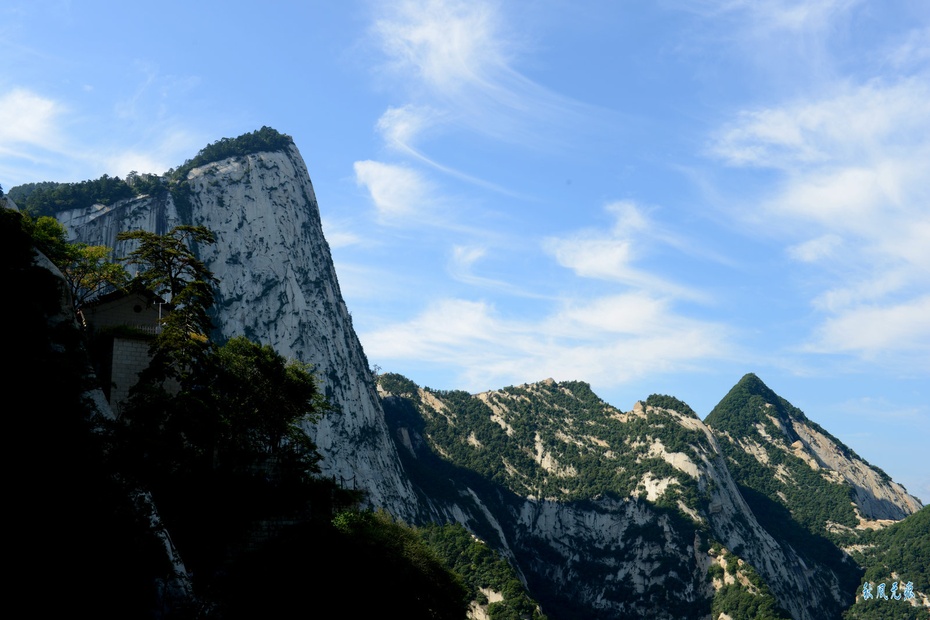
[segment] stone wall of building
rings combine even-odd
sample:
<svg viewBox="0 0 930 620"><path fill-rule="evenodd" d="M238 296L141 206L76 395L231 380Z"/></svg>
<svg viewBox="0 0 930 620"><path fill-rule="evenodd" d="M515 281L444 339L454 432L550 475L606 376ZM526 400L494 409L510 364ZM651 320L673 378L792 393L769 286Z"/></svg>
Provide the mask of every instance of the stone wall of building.
<svg viewBox="0 0 930 620"><path fill-rule="evenodd" d="M135 385L141 372L149 365L151 358L149 354L150 341L142 339L133 339L116 337L113 342L113 363L111 380L113 384L110 397L110 404L115 414L119 417L123 405L128 397L130 388Z"/></svg>

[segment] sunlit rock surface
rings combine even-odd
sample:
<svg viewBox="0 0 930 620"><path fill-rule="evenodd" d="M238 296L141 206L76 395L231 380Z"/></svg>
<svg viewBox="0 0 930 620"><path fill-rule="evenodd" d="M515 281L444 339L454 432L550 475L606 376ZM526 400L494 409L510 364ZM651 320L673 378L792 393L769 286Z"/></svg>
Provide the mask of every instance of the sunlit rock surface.
<svg viewBox="0 0 930 620"><path fill-rule="evenodd" d="M309 174L295 145L282 152L266 152L222 160L191 170L188 176L191 189L189 215L184 219L169 192L60 214L59 218L75 241L113 246L120 257L132 249L116 241L118 232L140 228L161 234L180 224L204 225L216 234L217 244L195 249L220 281L217 297L215 325L222 338L242 335L275 348L280 354L311 363L336 410L309 431L323 453L322 471L348 487L368 490L370 504L388 509L399 518L413 519L417 513L416 500L388 436L364 351L353 329L321 226L319 211Z"/></svg>

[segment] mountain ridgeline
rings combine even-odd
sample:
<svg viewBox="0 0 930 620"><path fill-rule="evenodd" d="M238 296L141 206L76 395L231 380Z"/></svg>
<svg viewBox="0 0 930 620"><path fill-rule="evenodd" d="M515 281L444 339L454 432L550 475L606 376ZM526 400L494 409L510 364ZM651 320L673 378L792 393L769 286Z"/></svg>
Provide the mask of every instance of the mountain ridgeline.
<svg viewBox="0 0 930 620"><path fill-rule="evenodd" d="M368 504L421 529L462 577L473 599L469 617L578 619L585 618L792 618L797 619L927 617L930 555L929 509L751 374L744 376L703 421L685 403L672 396L652 394L625 412L601 400L585 382L540 381L478 394L432 390L394 373L372 373L341 295L308 171L292 139L269 128L239 138L220 140L169 173L78 184L37 184L12 189L9 195L36 214L53 214L78 242L115 247L116 256L127 256L133 246L116 238L120 232L141 229L161 234L179 224L205 226L216 234L216 244L194 249L218 280L214 320L218 341L243 336L270 346L283 355L312 364L333 410L305 429L320 449L322 474L345 488L363 490ZM910 583L909 596L889 600L863 597L865 585ZM509 565L505 571L494 559L503 557ZM359 593L377 588L360 582Z"/></svg>
<svg viewBox="0 0 930 620"><path fill-rule="evenodd" d="M837 618L854 602L863 569L842 548L871 543L867 526L888 515L882 498L908 515L920 510L920 503L837 441L829 450L853 462L857 476L841 474L815 459L817 453L795 445L795 434L772 446L772 457L751 449L729 452L730 437L747 437L775 411L782 426L817 439L820 452L826 451L825 433L753 375L746 375L714 411L737 432L715 427L711 416L703 423L686 404L671 396L652 395L625 413L600 400L585 383L545 381L478 394L424 389L402 376L387 374L380 376L383 405L406 467L434 521L458 520L504 549L521 569L530 588L553 618L613 617L752 617ZM767 475L750 466L791 460L791 468ZM753 488L756 480L788 480L794 487Z"/></svg>

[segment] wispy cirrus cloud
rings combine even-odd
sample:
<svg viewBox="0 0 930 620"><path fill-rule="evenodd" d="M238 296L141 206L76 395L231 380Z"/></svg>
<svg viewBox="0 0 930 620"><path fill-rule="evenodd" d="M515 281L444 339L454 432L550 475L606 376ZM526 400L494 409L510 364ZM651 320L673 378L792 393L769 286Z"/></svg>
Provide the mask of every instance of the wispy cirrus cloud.
<svg viewBox="0 0 930 620"><path fill-rule="evenodd" d="M369 160L355 162L354 167L357 183L367 189L380 219L386 222L394 221L421 213L431 203L429 183L418 172L406 166L396 165Z"/></svg>
<svg viewBox="0 0 930 620"><path fill-rule="evenodd" d="M375 22L372 29L379 38L393 68L401 73L412 72L422 85L444 94L458 93L477 83L488 82L491 74L500 67L506 66L509 54L506 36L502 36L503 23L496 6L483 1L471 2L459 0L402 0L391 4Z"/></svg>
<svg viewBox="0 0 930 620"><path fill-rule="evenodd" d="M0 96L0 155L4 156L0 168L3 178L26 181L43 180L40 175L65 180L81 180L95 177L105 173L116 176L124 176L131 171L163 173L184 155L194 151L203 144L196 132L173 123L167 119L147 119L146 129L137 137L145 146L130 147L110 145L106 138L88 140L79 135L81 124L74 121L81 113L54 99L25 88L16 87ZM108 116L100 125L106 129L116 122ZM108 131L102 130L95 133L106 136Z"/></svg>
<svg viewBox="0 0 930 620"><path fill-rule="evenodd" d="M360 333L368 355L388 363L430 364L456 372L456 385L473 390L552 377L565 380L582 378L601 388L613 388L657 373L696 369L709 360L728 359L734 355L733 332L720 323L690 318L675 306L680 299L704 299L702 294L638 268L633 239L638 239L645 245L660 243L678 245L675 238L650 219L647 211L630 202L615 202L605 207L615 223L607 232L586 231L547 240L544 245L554 261L582 276L625 285L625 292L574 297L570 299L537 298L531 314L505 316L490 302L445 296L431 301L415 316ZM488 288L515 287L473 274L474 265L487 258L487 248L477 244L458 244L453 248L449 270L456 280Z"/></svg>
<svg viewBox="0 0 930 620"><path fill-rule="evenodd" d="M429 126L459 128L505 142L539 146L558 142L557 134L570 127L578 128L591 123L592 117L600 114L587 106L551 91L531 80L515 68L516 60L525 46L510 27L499 4L482 0L404 0L383 5L371 29L386 59L387 71L408 100L406 105L388 108L377 126L388 143L449 172L453 171L425 155L422 149L412 149L413 139Z"/></svg>
<svg viewBox="0 0 930 620"><path fill-rule="evenodd" d="M787 248L788 254L793 258L799 261L812 263L833 257L843 242L839 235L828 233L823 235L803 242Z"/></svg>
<svg viewBox="0 0 930 620"><path fill-rule="evenodd" d="M857 5L861 4L863 0L682 0L678 1L672 0L672 5L701 14L709 18L731 15L738 16L744 28L743 36L750 38L765 34L796 34L802 32L814 32L824 30L834 24L838 16L848 12Z"/></svg>
<svg viewBox="0 0 930 620"><path fill-rule="evenodd" d="M898 70L909 70L916 66L926 66L930 60L930 27L913 28L902 41L885 53L885 59Z"/></svg>
<svg viewBox="0 0 930 620"><path fill-rule="evenodd" d="M31 182L43 180L42 176L50 170L60 173L65 168L73 177L75 169L80 169L85 160L85 155L82 149L74 146L73 138L68 134L68 119L72 113L68 106L57 100L27 88L15 87L0 96L0 178L7 189L22 182Z"/></svg>
<svg viewBox="0 0 930 620"><path fill-rule="evenodd" d="M722 3L727 9L746 11L751 15L758 28L762 28L774 31L818 31L828 27L833 23L838 15L845 13L863 1L861 0L734 0Z"/></svg>
<svg viewBox="0 0 930 620"><path fill-rule="evenodd" d="M719 325L685 319L675 315L667 302L641 294L603 297L585 302L574 302L555 307L549 315L537 320L503 317L490 303L450 298L439 299L414 318L360 334L368 355L379 360L440 364L457 372L456 386L474 390L553 377L559 380L585 379L596 386L611 387L641 379L651 374L693 368L709 359L721 359L731 354L726 329Z"/></svg>
<svg viewBox="0 0 930 620"><path fill-rule="evenodd" d="M470 244L454 244L451 250L446 271L451 278L458 282L485 289L490 289L520 297L541 298L540 294L528 289L520 284L476 273L478 263L489 256L489 247L483 244L474 243Z"/></svg>
<svg viewBox="0 0 930 620"><path fill-rule="evenodd" d="M559 379L583 379L603 388L613 388L656 373L698 368L705 361L734 355L733 334L720 323L690 318L676 307L678 300L704 300L704 294L663 278L640 267L640 248L662 246L681 250L685 244L650 218L649 211L629 201L617 201L604 207L614 224L606 230L585 230L544 240L543 248L556 263L573 271L578 277L602 280L625 287L624 292L564 298L535 296L513 284L474 274L476 266L489 258L489 248L480 242L454 244L447 267L450 275L459 282L536 298L531 312L507 317L491 302L444 295L427 301L423 310L411 318L396 321L359 333L368 355L386 364L430 364L456 373L456 385L473 390L552 377Z"/></svg>
<svg viewBox="0 0 930 620"><path fill-rule="evenodd" d="M429 130L443 123L448 117L434 108L424 106L406 105L401 107L390 107L377 122L376 127L379 133L392 150L449 175L467 182L502 194L514 196L515 192L443 164L428 156L417 144Z"/></svg>
<svg viewBox="0 0 930 620"><path fill-rule="evenodd" d="M434 126L442 120L442 114L436 110L427 106L418 106L409 104L399 107L390 107L379 119L376 125L379 132L387 144L395 149L413 154L418 157L422 157L415 147L416 143L428 129Z"/></svg>
<svg viewBox="0 0 930 620"><path fill-rule="evenodd" d="M912 351L916 346L930 352L930 337L922 314L930 288L930 189L925 180L930 177L930 75L918 73L895 80L871 81L859 85L839 84L830 96L744 111L718 135L713 152L732 166L775 170L780 176L748 220L792 239L787 255L821 271L823 287L810 301L823 317L804 348L808 350L849 354L871 359Z"/></svg>
<svg viewBox="0 0 930 620"><path fill-rule="evenodd" d="M694 300L703 300L706 296L701 292L659 276L638 266L643 256L644 248L651 246L647 240L673 246L684 246L674 236L662 230L659 225L650 220L646 211L634 203L626 201L619 201L607 205L605 210L615 218L614 226L608 230L582 230L566 236L549 238L543 241L543 248L553 256L558 264L573 271L580 277L614 282L652 293Z"/></svg>
<svg viewBox="0 0 930 620"><path fill-rule="evenodd" d="M448 265L448 271L453 278L459 281L467 283L485 285L495 283L491 280L477 276L472 272L475 264L486 255L487 251L486 247L475 245L463 245L457 244L452 247L451 256Z"/></svg>
<svg viewBox="0 0 930 620"><path fill-rule="evenodd" d="M794 171L803 165L818 164L850 164L894 158L895 154L910 155L912 149L926 147L925 133L930 115L930 94L926 77L915 77L888 84L876 80L859 86L841 84L833 95L812 100L807 99L782 105L743 111L719 133L713 146L713 153L731 164Z"/></svg>
<svg viewBox="0 0 930 620"><path fill-rule="evenodd" d="M924 357L930 348L930 294L925 294L899 303L887 303L882 305L860 304L829 317L819 326L812 341L807 348L816 352L849 352L861 355L869 359L885 359L890 354L903 356L914 372L925 372L930 365Z"/></svg>

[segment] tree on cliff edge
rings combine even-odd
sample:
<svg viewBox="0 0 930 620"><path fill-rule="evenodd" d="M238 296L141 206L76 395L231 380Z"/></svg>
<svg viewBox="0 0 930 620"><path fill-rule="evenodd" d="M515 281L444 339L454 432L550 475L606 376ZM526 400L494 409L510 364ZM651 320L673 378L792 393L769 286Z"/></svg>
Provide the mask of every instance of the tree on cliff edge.
<svg viewBox="0 0 930 620"><path fill-rule="evenodd" d="M183 225L175 227L164 236L140 229L121 233L116 238L122 241L137 241L139 246L126 257L125 262L138 268L134 283L159 295L170 302L171 310L162 320L161 329L153 345L154 358L148 374L159 373L164 377L176 377L193 370L209 351L209 335L213 326L209 314L214 302L214 287L217 281L210 270L196 256L193 249L197 244L214 244L216 239L214 233L205 227Z"/></svg>

